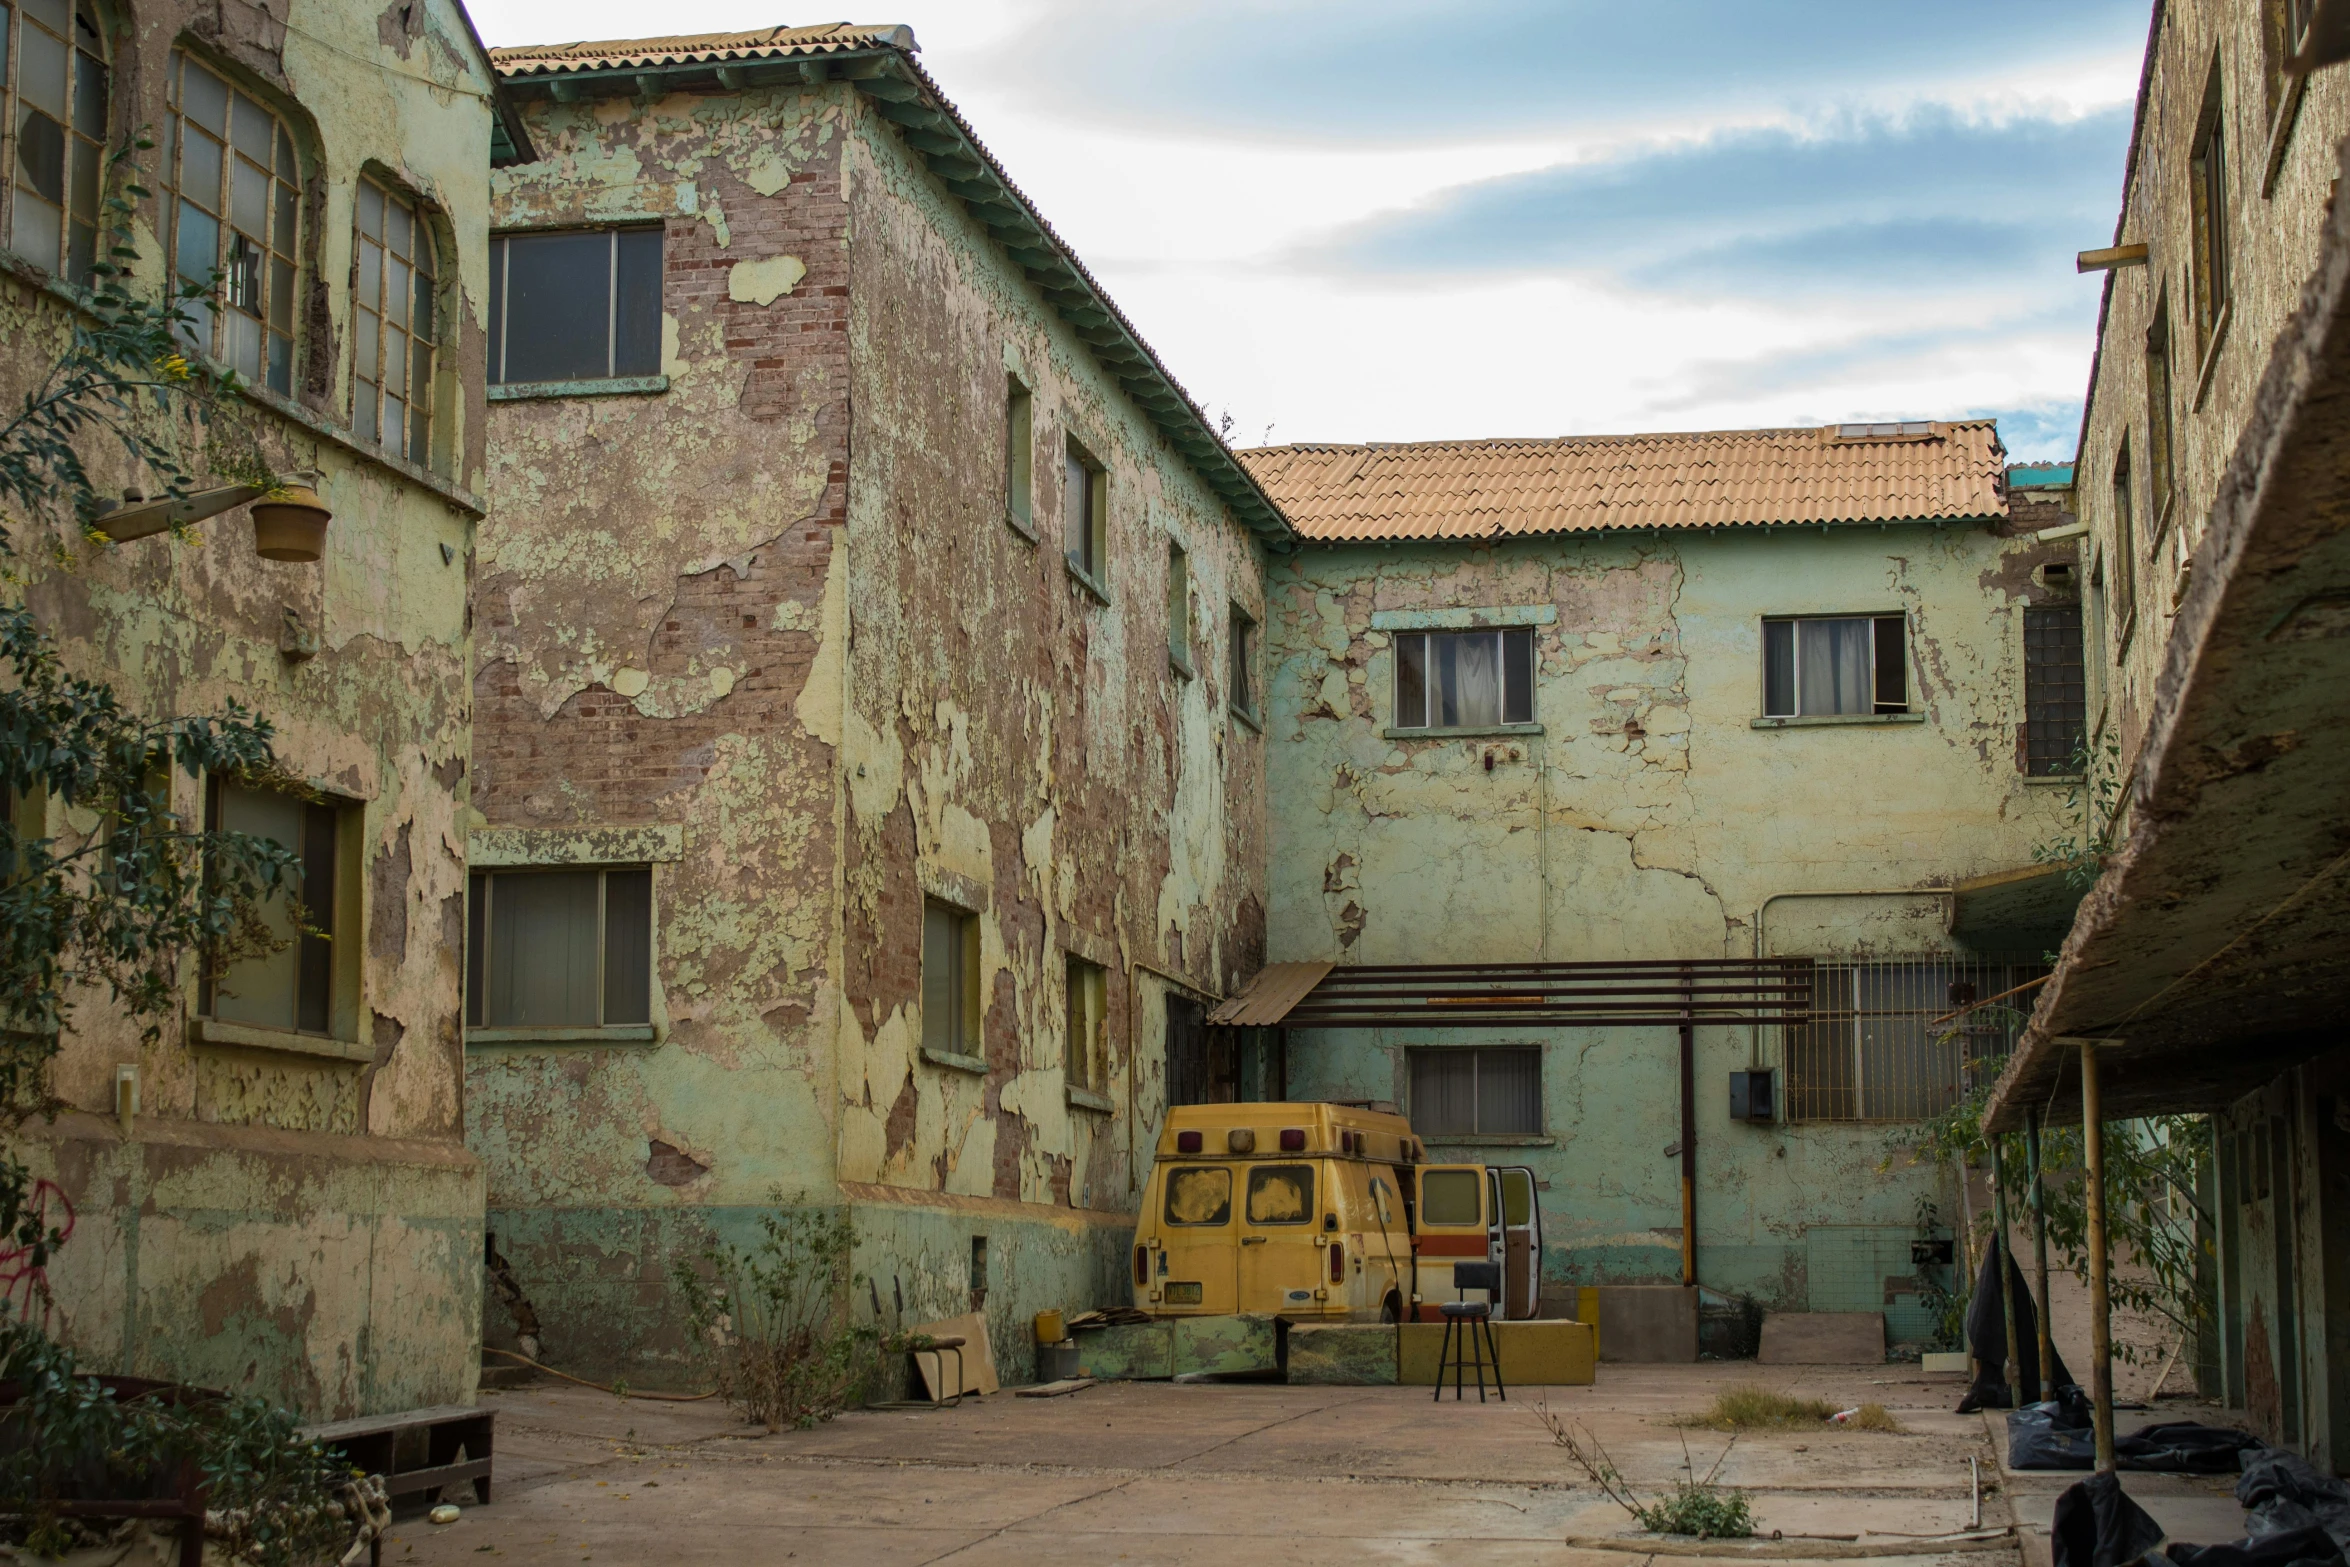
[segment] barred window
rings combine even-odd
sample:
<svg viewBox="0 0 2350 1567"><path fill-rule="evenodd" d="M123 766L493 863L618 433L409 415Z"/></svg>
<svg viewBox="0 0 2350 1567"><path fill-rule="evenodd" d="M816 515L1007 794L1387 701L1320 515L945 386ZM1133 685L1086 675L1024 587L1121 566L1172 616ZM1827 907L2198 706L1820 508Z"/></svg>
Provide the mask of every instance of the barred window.
<svg viewBox="0 0 2350 1567"><path fill-rule="evenodd" d="M2080 771L2086 719L2086 691L2082 621L2079 603L2026 606L2024 612L2025 760L2028 777L2064 776Z"/></svg>
<svg viewBox="0 0 2350 1567"><path fill-rule="evenodd" d="M194 320L181 329L191 348L221 361L252 383L291 396L299 174L292 138L271 110L180 50L170 56L168 85L171 131L163 180L174 269L179 281L217 291L189 309Z"/></svg>
<svg viewBox="0 0 2350 1567"><path fill-rule="evenodd" d="M13 175L6 183L9 249L47 271L76 282L88 282L94 262L105 152L109 75L103 33L88 0L20 0L16 6L0 3L0 67L5 71L5 90L0 92L0 154Z"/></svg>
<svg viewBox="0 0 2350 1567"><path fill-rule="evenodd" d="M1953 1107L1970 1085L1987 1081L2012 1047L2031 1009L2033 996L2006 993L2048 971L2044 963L2012 959L1930 956L1904 959L1817 960L1811 976L1812 1011L1808 1022L1781 1029L1789 1120L1900 1121L1933 1117Z"/></svg>
<svg viewBox="0 0 2350 1567"><path fill-rule="evenodd" d="M437 280L435 248L425 216L410 200L362 176L355 205L353 427L359 438L423 466L429 462L436 354L435 299Z"/></svg>

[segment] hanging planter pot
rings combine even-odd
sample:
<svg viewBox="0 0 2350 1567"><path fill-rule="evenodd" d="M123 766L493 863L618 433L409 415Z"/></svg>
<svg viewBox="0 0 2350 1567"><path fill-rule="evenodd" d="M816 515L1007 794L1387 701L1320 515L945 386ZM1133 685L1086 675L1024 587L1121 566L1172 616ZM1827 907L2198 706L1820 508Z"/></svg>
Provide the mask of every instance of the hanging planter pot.
<svg viewBox="0 0 2350 1567"><path fill-rule="evenodd" d="M322 558L326 531L332 516L314 489L306 485L288 485L274 489L251 506L257 553L265 559L313 564Z"/></svg>

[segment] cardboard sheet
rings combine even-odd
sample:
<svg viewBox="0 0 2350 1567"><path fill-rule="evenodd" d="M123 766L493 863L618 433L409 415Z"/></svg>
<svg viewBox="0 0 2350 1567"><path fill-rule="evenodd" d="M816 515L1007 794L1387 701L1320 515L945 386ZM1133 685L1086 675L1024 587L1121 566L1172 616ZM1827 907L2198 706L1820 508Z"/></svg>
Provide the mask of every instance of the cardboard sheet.
<svg viewBox="0 0 2350 1567"><path fill-rule="evenodd" d="M913 1356L931 1398L936 1399L963 1393L996 1393L1000 1386L985 1318L980 1313L969 1314L915 1326L909 1332L938 1338L959 1337L965 1340L961 1353L963 1386L941 1390L941 1363L950 1370L955 1366L954 1352L916 1351Z"/></svg>

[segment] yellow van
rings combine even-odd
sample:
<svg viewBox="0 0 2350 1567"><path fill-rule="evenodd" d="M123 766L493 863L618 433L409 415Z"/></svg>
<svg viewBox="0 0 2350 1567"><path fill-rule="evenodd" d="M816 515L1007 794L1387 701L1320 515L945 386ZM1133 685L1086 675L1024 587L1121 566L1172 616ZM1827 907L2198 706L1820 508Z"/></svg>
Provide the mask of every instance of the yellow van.
<svg viewBox="0 0 2350 1567"><path fill-rule="evenodd" d="M1265 1312L1297 1320L1382 1321L1435 1320L1439 1303L1456 1298L1451 1266L1464 1259L1502 1264L1499 1316L1520 1320L1538 1315L1541 1242L1535 1178L1528 1168L1426 1163L1424 1147L1401 1115L1329 1103L1248 1103L1182 1106L1169 1112L1144 1196L1131 1260L1135 1306L1163 1317Z"/></svg>

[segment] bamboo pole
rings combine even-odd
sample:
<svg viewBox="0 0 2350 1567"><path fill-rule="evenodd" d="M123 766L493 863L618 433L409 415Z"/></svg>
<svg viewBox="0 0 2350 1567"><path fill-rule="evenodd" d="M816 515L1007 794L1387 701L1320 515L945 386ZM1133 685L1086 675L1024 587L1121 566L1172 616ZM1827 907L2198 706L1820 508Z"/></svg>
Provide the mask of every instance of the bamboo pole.
<svg viewBox="0 0 2350 1567"><path fill-rule="evenodd" d="M2041 1133L2038 1109L2027 1111L2027 1160L2034 1233L2034 1285L2037 1303L2037 1347L2041 1395L2044 1400L2053 1396L2054 1371L2048 1265L2047 1223L2041 1157Z"/></svg>
<svg viewBox="0 0 2350 1567"><path fill-rule="evenodd" d="M2010 1409L2021 1405L2021 1377L2023 1362L2013 1281L2008 1204L2005 1186L2003 1139L1994 1135L1991 1140L1995 1233L1994 1244L1994 1264L1998 1272L2004 1346L2003 1382L2007 1385Z"/></svg>
<svg viewBox="0 0 2350 1567"><path fill-rule="evenodd" d="M2115 1472L2108 1244L2102 1113L2096 1044L2085 1040L2079 1045L2084 1143L2084 1170L2090 1282L2092 1385L2096 1468L2105 1473Z"/></svg>

